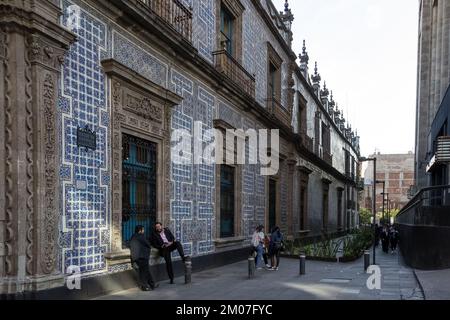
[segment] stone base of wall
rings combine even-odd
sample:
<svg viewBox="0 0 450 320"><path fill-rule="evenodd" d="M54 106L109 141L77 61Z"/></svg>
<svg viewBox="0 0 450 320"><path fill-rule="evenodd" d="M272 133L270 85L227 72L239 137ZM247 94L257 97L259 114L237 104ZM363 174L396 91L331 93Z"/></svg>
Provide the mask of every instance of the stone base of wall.
<svg viewBox="0 0 450 320"><path fill-rule="evenodd" d="M81 280L81 290L70 290L64 286L52 289L40 291L30 291L18 294L10 295L0 295L0 300L66 300L89 299L137 287L137 273L133 270L126 271L86 278ZM193 273L234 263L247 259L251 249L250 247L242 249L192 258ZM156 282L164 281L168 280L165 263L150 267L152 274ZM173 265L175 277L179 277L184 275L184 264L180 261L175 261ZM246 268L243 273L247 272Z"/></svg>
<svg viewBox="0 0 450 320"><path fill-rule="evenodd" d="M421 226L404 225L400 224L399 227L400 241L399 246L406 264L414 268L424 270L437 270L450 268L450 247L448 244L448 239L450 239L450 226L435 226L419 225Z"/></svg>
<svg viewBox="0 0 450 320"><path fill-rule="evenodd" d="M40 276L28 277L25 279L9 278L5 278L1 279L0 284L0 296L8 294L17 292L32 291L39 291L51 289L63 286L64 284L64 275L54 275L52 276Z"/></svg>

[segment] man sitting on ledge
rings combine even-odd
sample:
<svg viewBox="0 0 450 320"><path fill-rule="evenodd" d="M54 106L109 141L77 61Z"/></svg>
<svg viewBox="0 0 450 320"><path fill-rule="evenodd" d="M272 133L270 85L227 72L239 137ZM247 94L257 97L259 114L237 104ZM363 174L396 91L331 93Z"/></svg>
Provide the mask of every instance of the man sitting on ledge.
<svg viewBox="0 0 450 320"><path fill-rule="evenodd" d="M171 253L176 250L177 250L184 263L186 259L183 249L182 244L178 241L176 241L174 236L171 231L167 228L163 228L162 223L158 222L155 225L155 229L152 234L150 241L153 247L158 249L161 256L165 259L167 271L170 279L170 284L174 284L174 277L171 257Z"/></svg>

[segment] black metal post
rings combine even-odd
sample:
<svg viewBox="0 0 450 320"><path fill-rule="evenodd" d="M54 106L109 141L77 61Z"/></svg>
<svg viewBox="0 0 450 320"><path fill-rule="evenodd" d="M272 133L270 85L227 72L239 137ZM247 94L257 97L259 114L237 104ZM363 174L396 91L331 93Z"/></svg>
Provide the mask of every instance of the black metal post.
<svg viewBox="0 0 450 320"><path fill-rule="evenodd" d="M383 181L383 192L382 199L383 197L382 203L383 201L382 210L383 221L384 223L386 219L385 218L385 181Z"/></svg>
<svg viewBox="0 0 450 320"><path fill-rule="evenodd" d="M370 261L370 253L367 249L364 253L364 271L367 271L368 267L369 269Z"/></svg>
<svg viewBox="0 0 450 320"><path fill-rule="evenodd" d="M299 256L300 265L300 269L299 271L300 275L305 275L306 271L305 268L306 260L306 256L303 254Z"/></svg>
<svg viewBox="0 0 450 320"><path fill-rule="evenodd" d="M192 262L191 257L186 257L185 262L185 284L187 284L191 283L192 267Z"/></svg>
<svg viewBox="0 0 450 320"><path fill-rule="evenodd" d="M390 225L391 218L390 213L391 209L389 197L389 193L387 193L387 208L388 214L387 214L389 217L389 223Z"/></svg>
<svg viewBox="0 0 450 320"><path fill-rule="evenodd" d="M254 278L255 274L255 268L256 270L255 262L255 258L253 256L249 256L248 261L248 275L249 279L250 279Z"/></svg>
<svg viewBox="0 0 450 320"><path fill-rule="evenodd" d="M373 247L373 265L377 264L376 263L376 242L375 244L376 238L376 224L375 226L376 220L376 159L374 156L373 161L373 202L372 206L373 212L373 230L374 234Z"/></svg>

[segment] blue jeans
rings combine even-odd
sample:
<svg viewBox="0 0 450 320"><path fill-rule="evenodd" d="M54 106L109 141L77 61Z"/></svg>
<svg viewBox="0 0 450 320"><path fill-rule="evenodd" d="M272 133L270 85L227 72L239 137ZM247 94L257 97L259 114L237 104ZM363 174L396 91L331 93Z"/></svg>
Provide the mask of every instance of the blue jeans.
<svg viewBox="0 0 450 320"><path fill-rule="evenodd" d="M255 261L256 267L264 267L263 258L263 246L264 245L260 244L256 247L257 255ZM262 266L260 266L261 264L262 262Z"/></svg>

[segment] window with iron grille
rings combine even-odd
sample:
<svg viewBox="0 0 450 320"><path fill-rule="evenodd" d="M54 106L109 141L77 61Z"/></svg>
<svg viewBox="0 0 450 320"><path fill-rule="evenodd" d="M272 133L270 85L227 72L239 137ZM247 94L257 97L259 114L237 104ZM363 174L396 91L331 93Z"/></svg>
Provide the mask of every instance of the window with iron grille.
<svg viewBox="0 0 450 320"><path fill-rule="evenodd" d="M231 166L223 165L221 166L220 187L220 238L229 238L235 236L235 168Z"/></svg>
<svg viewBox="0 0 450 320"><path fill-rule="evenodd" d="M157 187L156 183L157 169L157 144L125 134L122 134L122 141L123 152L122 165L122 235L123 247L127 247L130 239L134 232L136 225L142 225L148 233L156 222L157 198Z"/></svg>

